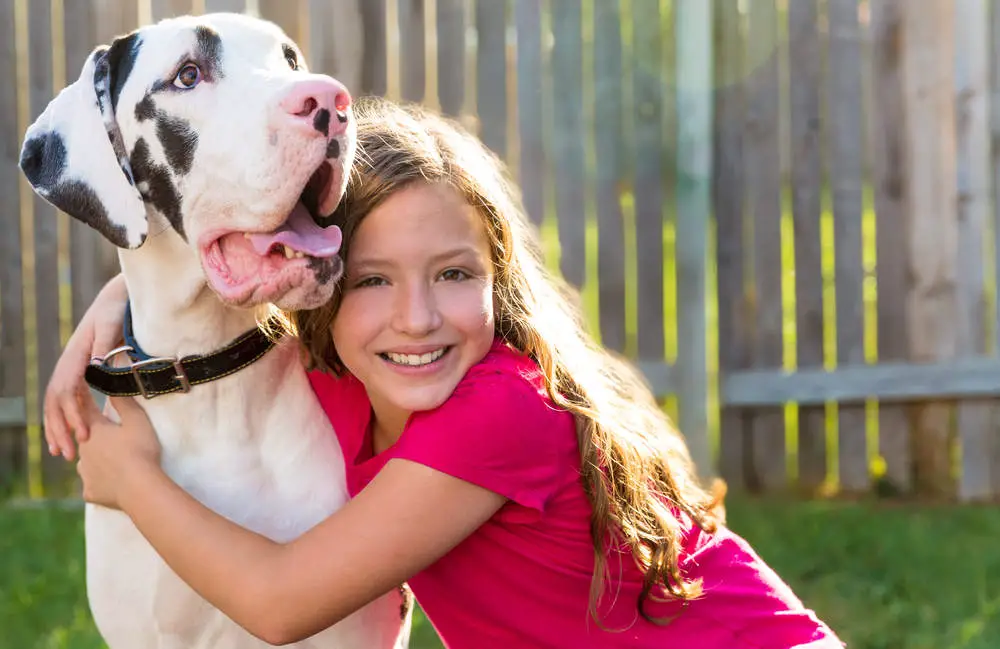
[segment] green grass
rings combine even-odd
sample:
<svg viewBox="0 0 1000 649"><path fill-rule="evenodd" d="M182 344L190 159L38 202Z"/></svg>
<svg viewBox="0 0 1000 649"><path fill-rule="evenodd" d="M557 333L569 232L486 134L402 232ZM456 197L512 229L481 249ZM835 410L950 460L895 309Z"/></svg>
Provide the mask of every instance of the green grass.
<svg viewBox="0 0 1000 649"><path fill-rule="evenodd" d="M989 649L1000 646L1000 552L996 552L1000 529L1000 509L980 507L929 507L824 501L796 502L732 499L729 504L730 526L749 540L806 603L831 625L852 649ZM85 601L82 514L77 509L0 509L0 646L21 649L99 649L103 646L93 627ZM412 649L440 647L432 628L418 612Z"/></svg>

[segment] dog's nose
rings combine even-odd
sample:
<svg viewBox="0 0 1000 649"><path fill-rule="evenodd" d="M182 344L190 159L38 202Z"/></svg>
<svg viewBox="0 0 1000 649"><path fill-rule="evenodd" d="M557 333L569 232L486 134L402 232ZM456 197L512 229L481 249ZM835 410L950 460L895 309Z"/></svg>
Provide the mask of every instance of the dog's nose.
<svg viewBox="0 0 1000 649"><path fill-rule="evenodd" d="M325 136L336 135L346 131L348 118L347 111L351 104L351 96L344 85L332 78L322 75L313 75L310 79L297 82L288 92L281 102L282 109L292 118L311 127Z"/></svg>

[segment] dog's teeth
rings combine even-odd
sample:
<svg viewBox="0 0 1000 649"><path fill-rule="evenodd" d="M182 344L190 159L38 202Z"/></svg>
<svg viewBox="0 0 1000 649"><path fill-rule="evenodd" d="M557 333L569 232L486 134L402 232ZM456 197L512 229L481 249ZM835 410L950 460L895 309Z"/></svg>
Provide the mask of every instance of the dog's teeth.
<svg viewBox="0 0 1000 649"><path fill-rule="evenodd" d="M296 251L295 256L295 258L301 259L305 256L303 252L299 251Z"/></svg>
<svg viewBox="0 0 1000 649"><path fill-rule="evenodd" d="M290 248L286 246L284 246L284 256L288 259L292 259L295 255L295 251L294 251Z"/></svg>
<svg viewBox="0 0 1000 649"><path fill-rule="evenodd" d="M244 232L244 238L248 240L252 239L250 233L246 232Z"/></svg>

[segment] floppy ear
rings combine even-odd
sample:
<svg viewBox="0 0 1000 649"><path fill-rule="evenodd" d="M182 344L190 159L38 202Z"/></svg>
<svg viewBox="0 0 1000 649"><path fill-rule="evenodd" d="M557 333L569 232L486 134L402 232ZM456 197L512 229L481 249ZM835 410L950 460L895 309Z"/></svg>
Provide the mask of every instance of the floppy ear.
<svg viewBox="0 0 1000 649"><path fill-rule="evenodd" d="M35 191L48 202L97 230L119 248L137 248L144 242L148 229L146 210L133 179L114 113L112 89L116 97L124 78L115 85L116 64L121 58L121 50L131 50L126 57L132 57L137 42L135 34L116 40L111 47L99 46L88 58L78 80L61 91L27 130L20 158L20 167Z"/></svg>

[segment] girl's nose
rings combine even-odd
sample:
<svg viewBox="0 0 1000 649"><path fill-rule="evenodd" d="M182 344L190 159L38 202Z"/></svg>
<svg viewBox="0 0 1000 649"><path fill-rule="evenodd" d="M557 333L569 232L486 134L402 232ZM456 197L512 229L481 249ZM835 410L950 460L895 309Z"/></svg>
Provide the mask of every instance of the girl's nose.
<svg viewBox="0 0 1000 649"><path fill-rule="evenodd" d="M441 324L441 316L436 304L433 293L426 285L405 287L400 293L394 316L394 326L398 331L415 337L425 335L437 329Z"/></svg>

